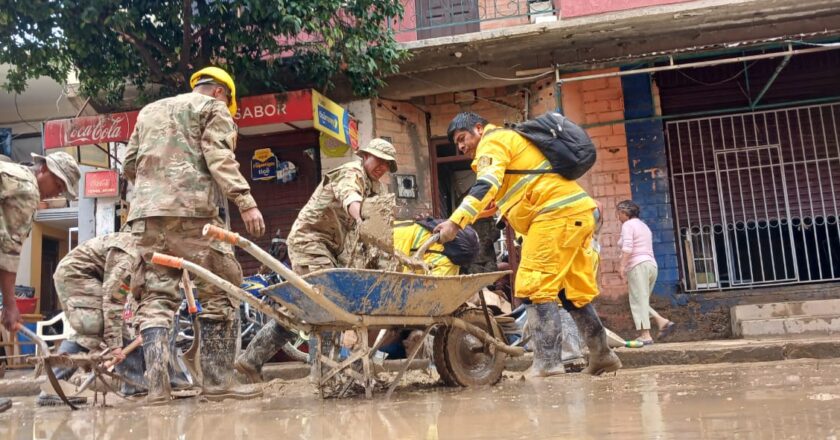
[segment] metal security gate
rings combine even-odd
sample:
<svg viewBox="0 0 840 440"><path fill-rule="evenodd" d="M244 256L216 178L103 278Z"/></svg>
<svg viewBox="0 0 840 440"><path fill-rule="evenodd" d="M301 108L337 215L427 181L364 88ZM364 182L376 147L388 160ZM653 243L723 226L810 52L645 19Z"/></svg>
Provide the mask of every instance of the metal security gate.
<svg viewBox="0 0 840 440"><path fill-rule="evenodd" d="M832 280L840 279L840 225L838 221L840 186L840 141L839 137L840 103L670 122L665 126L669 150L673 200L685 290L693 291Z"/></svg>

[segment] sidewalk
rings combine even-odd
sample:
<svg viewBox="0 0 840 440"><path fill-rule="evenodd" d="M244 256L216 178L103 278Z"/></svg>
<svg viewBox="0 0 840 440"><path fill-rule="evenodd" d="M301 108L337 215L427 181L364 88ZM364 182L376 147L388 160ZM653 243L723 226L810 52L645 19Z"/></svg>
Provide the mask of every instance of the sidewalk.
<svg viewBox="0 0 840 440"><path fill-rule="evenodd" d="M792 339L731 340L714 340L690 342L656 344L637 349L619 348L617 352L625 369L653 366L780 361L791 359L810 358L821 359L840 358L840 337L832 336ZM7 370L4 378L0 380L0 397L35 395L40 391L40 385L46 381L45 375L35 379L32 370ZM268 364L264 370L266 380L278 379L295 380L306 378L309 372L309 366L301 363ZM523 371L530 366L531 357L529 353L525 358L509 358L508 369L512 371ZM417 360L415 366L422 368L428 366L428 361ZM386 369L393 369L396 361L386 361Z"/></svg>

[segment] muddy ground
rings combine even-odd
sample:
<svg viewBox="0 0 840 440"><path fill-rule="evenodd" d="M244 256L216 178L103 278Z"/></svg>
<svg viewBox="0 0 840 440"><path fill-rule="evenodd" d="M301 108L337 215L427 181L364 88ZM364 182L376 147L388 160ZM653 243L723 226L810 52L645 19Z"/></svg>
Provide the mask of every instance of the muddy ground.
<svg viewBox="0 0 840 440"><path fill-rule="evenodd" d="M451 389L433 386L433 378L413 371L413 384L400 387L389 402L381 392L370 401L359 398L323 401L316 397L306 380L290 382L272 381L264 398L246 402L200 403L193 399L151 408L125 403L109 408L87 408L73 413L66 408L35 409L33 398L17 399L13 408L0 416L0 439L231 439L429 439L609 438L725 438L760 439L771 438L836 439L840 433L840 363L834 361L799 360L763 363L654 367L622 371L616 376L592 378L576 374L546 379L526 379L520 373L510 374L496 387L476 389Z"/></svg>

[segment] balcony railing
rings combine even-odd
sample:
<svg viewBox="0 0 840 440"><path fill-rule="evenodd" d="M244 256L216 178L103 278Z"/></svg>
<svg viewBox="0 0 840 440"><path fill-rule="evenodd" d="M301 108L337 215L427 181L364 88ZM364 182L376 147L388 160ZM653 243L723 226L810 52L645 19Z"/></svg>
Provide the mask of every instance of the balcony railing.
<svg viewBox="0 0 840 440"><path fill-rule="evenodd" d="M455 35L533 23L557 20L560 14L560 0L403 0L404 16L402 20L395 19L390 23L400 41L406 41Z"/></svg>

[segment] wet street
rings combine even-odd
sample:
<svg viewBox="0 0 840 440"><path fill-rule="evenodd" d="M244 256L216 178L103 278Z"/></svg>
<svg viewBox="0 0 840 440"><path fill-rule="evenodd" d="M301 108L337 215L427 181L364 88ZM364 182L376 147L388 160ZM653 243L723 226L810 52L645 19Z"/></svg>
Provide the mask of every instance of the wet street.
<svg viewBox="0 0 840 440"><path fill-rule="evenodd" d="M304 383L293 383L278 390L276 384L263 399L246 402L199 403L187 400L165 406L148 408L130 404L72 412L65 408L34 409L33 398L15 399L15 407L0 416L0 439L266 439L270 438L403 439L636 438L836 439L840 434L840 363L833 361L802 360L785 362L658 367L620 371L617 376L598 378L570 375L549 379L522 379L519 373L511 374L496 387L470 390L448 389L425 384L399 388L390 402L380 392L371 402L360 398L320 401Z"/></svg>

